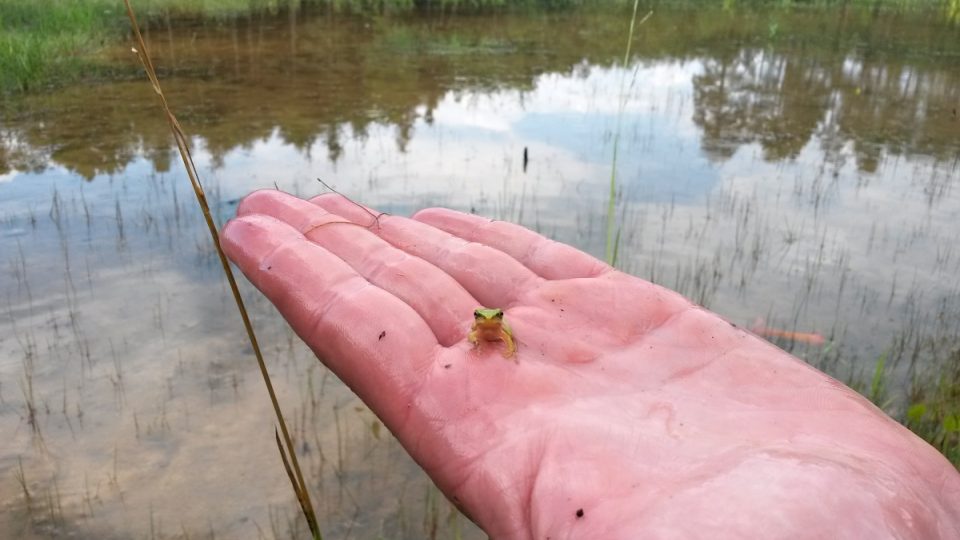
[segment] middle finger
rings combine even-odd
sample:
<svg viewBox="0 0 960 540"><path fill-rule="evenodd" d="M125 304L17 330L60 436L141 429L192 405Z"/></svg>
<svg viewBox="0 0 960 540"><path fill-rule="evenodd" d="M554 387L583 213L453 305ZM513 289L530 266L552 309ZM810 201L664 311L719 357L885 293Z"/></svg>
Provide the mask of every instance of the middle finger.
<svg viewBox="0 0 960 540"><path fill-rule="evenodd" d="M532 289L543 280L521 263L506 253L481 243L468 241L424 223L397 216L381 216L375 222L368 210L339 195L326 194L313 198L311 202L322 208L359 224L372 225L370 229L392 245L406 252L424 259L445 271L486 307L508 307L515 303L524 292Z"/></svg>
<svg viewBox="0 0 960 540"><path fill-rule="evenodd" d="M442 345L450 346L462 340L471 314L478 302L448 274L424 260L397 249L375 235L363 230L339 215L330 213L304 200L279 191L264 190L252 194L243 200L238 210L238 217L253 213L267 215L287 223L309 239L339 257L370 282L398 297L413 308L427 323Z"/></svg>

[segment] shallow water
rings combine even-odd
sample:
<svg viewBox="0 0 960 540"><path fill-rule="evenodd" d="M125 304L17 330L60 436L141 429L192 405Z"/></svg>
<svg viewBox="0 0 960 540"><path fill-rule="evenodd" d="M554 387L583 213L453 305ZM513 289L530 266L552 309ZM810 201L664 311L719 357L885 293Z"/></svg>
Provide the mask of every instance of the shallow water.
<svg viewBox="0 0 960 540"><path fill-rule="evenodd" d="M782 339L779 344L842 379L861 379L881 356L899 378L927 368L956 347L960 328L960 253L955 250L960 201L956 188L960 150L960 31L939 14L804 10L747 12L656 12L638 32L630 65L620 69L628 21L625 12L442 17L342 18L304 10L218 23L157 24L147 34L169 98L193 142L195 159L220 222L232 216L238 199L253 189L275 187L305 196L323 192L318 177L353 198L396 215L438 204L518 222L602 257L613 144L618 140L619 267L684 293L736 323L822 334L827 347ZM0 138L0 428L0 537L286 537L305 533L272 440L272 410L155 99L124 44L102 55L130 80L72 87L4 102ZM466 518L458 517L369 411L313 358L260 295L244 287L267 358L296 439L325 531L337 538L484 537Z"/></svg>

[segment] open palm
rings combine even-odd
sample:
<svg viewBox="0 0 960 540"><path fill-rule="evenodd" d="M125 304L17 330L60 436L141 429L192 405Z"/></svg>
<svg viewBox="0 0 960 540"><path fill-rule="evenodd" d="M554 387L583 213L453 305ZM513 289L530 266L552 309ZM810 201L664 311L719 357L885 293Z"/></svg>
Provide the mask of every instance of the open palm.
<svg viewBox="0 0 960 540"><path fill-rule="evenodd" d="M548 240L520 226L441 209L424 210L412 218L379 216L335 194L306 201L273 190L249 195L222 234L226 253L273 303L315 352L378 415L450 499L494 538L960 538L960 475L941 455L847 387L669 290L619 272L574 248ZM503 360L500 343L482 343L477 349L466 339L477 307L503 308L518 342L516 362Z"/></svg>

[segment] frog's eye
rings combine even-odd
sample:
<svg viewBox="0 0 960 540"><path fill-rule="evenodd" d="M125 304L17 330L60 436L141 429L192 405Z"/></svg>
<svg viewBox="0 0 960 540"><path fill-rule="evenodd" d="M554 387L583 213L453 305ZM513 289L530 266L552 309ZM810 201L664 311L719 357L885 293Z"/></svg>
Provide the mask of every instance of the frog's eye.
<svg viewBox="0 0 960 540"><path fill-rule="evenodd" d="M480 312L482 311L478 309L474 311L474 317L477 318L482 318L483 316L484 315Z"/></svg>
<svg viewBox="0 0 960 540"><path fill-rule="evenodd" d="M498 310L494 315L494 318L499 319L503 319L504 315L503 311L502 310Z"/></svg>

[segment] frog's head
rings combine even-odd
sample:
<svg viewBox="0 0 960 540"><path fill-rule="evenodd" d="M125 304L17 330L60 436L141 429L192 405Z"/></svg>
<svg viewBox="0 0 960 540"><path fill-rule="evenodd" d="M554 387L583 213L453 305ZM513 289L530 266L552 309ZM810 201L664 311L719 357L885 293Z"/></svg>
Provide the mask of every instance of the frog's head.
<svg viewBox="0 0 960 540"><path fill-rule="evenodd" d="M474 311L475 321L481 323L498 322L502 320L504 316L503 310L498 308L493 309L483 308L479 308Z"/></svg>

